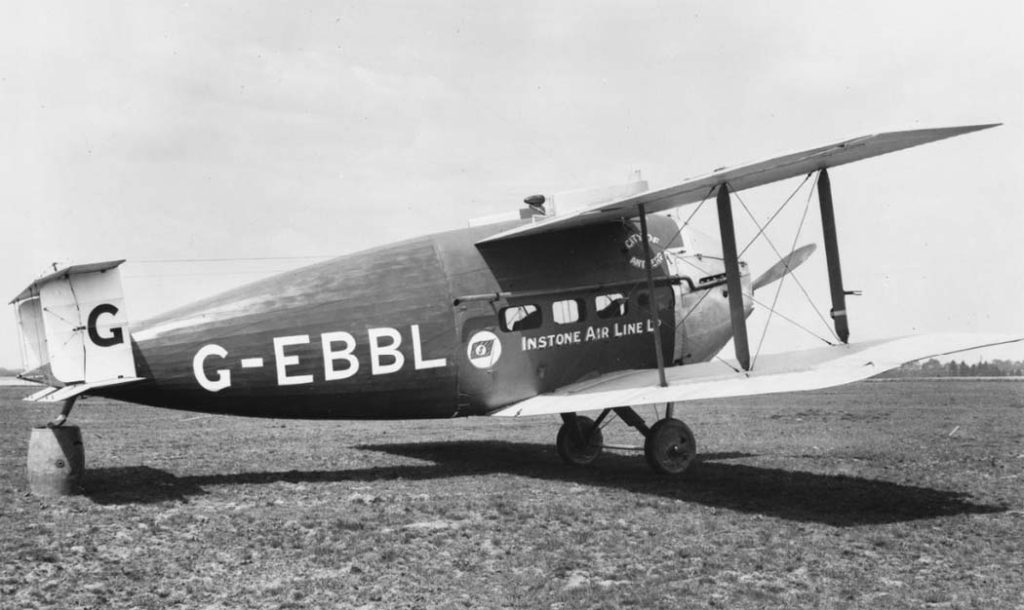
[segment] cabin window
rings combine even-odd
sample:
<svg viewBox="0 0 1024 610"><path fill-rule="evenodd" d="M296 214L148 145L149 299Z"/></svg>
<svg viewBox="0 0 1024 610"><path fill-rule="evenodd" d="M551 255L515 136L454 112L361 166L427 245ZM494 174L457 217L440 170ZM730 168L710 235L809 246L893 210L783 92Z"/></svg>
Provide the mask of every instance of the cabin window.
<svg viewBox="0 0 1024 610"><path fill-rule="evenodd" d="M583 304L581 299L571 299L554 302L552 308L553 320L558 324L569 324L578 322L582 319Z"/></svg>
<svg viewBox="0 0 1024 610"><path fill-rule="evenodd" d="M535 305L520 305L503 308L500 312L500 321L502 329L507 332L527 330L540 327L542 321L540 308Z"/></svg>
<svg viewBox="0 0 1024 610"><path fill-rule="evenodd" d="M627 312L627 300L621 293L613 293L595 297L595 311L598 318L603 319L617 318L625 316Z"/></svg>

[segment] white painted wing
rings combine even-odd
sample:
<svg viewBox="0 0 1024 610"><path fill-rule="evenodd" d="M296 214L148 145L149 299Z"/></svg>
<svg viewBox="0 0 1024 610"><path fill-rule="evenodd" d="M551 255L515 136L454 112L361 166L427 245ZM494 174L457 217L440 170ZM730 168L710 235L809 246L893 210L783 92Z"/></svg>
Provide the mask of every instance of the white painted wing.
<svg viewBox="0 0 1024 610"><path fill-rule="evenodd" d="M833 144L730 168L723 168L703 176L687 180L680 184L623 198L506 231L477 242L484 243L636 217L638 204L644 204L647 213L657 213L688 204L696 203L710 196L717 186L727 182L732 190L738 191L793 177L801 176L824 168L837 166L992 127L999 124L977 125L881 133L847 140Z"/></svg>
<svg viewBox="0 0 1024 610"><path fill-rule="evenodd" d="M983 347L1024 340L1023 336L962 334L932 334L825 347L796 352L762 355L757 359L751 372L737 372L731 367L740 368L734 363L711 362L666 368L668 387L659 387L657 369L621 371L564 387L554 392L537 396L498 410L490 415L508 417L590 411L618 407L820 389L865 379L910 361Z"/></svg>

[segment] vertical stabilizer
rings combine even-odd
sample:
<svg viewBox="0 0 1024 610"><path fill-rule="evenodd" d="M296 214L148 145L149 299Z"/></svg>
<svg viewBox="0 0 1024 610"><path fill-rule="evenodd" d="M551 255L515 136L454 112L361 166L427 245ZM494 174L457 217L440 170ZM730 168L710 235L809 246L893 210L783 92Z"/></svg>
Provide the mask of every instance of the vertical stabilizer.
<svg viewBox="0 0 1024 610"><path fill-rule="evenodd" d="M13 300L21 337L24 377L54 385L85 383L136 377L136 370L132 351L119 269L122 260L66 267L35 281Z"/></svg>

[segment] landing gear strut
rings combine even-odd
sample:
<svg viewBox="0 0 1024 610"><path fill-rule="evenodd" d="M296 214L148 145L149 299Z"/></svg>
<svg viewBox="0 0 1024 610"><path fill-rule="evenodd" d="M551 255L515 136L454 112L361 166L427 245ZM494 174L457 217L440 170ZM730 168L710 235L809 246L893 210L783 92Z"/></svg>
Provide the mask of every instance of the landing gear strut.
<svg viewBox="0 0 1024 610"><path fill-rule="evenodd" d="M47 423L47 427L53 428L62 426L66 421L77 399L77 395L67 399L63 403L63 404L61 413L53 420Z"/></svg>

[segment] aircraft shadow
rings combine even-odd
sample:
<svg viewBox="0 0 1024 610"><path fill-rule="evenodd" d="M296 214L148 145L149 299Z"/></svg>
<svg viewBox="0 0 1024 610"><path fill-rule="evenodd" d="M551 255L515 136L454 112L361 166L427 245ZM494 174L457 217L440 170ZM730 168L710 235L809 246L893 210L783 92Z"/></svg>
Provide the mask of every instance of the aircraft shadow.
<svg viewBox="0 0 1024 610"><path fill-rule="evenodd" d="M722 460L754 456L735 452L698 455L698 462L682 477L665 477L649 471L642 456L607 452L590 468L570 468L562 463L552 447L548 445L497 441L455 441L443 443L407 443L363 446L359 448L433 461L444 469L437 477L498 472L600 487L622 489L635 493L666 497L711 506L799 521L816 522L837 526L849 526L890 523L955 515L1005 512L1006 507L973 503L969 494L840 475L827 475L727 463Z"/></svg>
<svg viewBox="0 0 1024 610"><path fill-rule="evenodd" d="M106 505L143 504L157 503L170 501L187 502L189 497L205 495L205 491L200 484L191 481L189 477L178 477L166 471L146 466L133 466L131 467L87 468L81 482L81 493L96 503Z"/></svg>
<svg viewBox="0 0 1024 610"><path fill-rule="evenodd" d="M687 502L798 521L822 523L839 527L891 523L948 516L1005 512L1006 507L972 503L970 494L841 475L827 475L727 463L722 460L752 456L739 453L704 454L688 473L680 477L663 477L648 471L642 457L610 453L604 454L592 468L573 468L563 465L550 445L496 441L454 441L446 442L363 445L357 448L429 461L433 465L404 465L328 471L290 471L188 476L181 477L148 466L89 469L83 481L84 493L99 504L153 503L167 501L187 502L189 497L206 494L204 486L270 484L274 483L367 482L399 479L426 480L501 473L677 499Z"/></svg>

